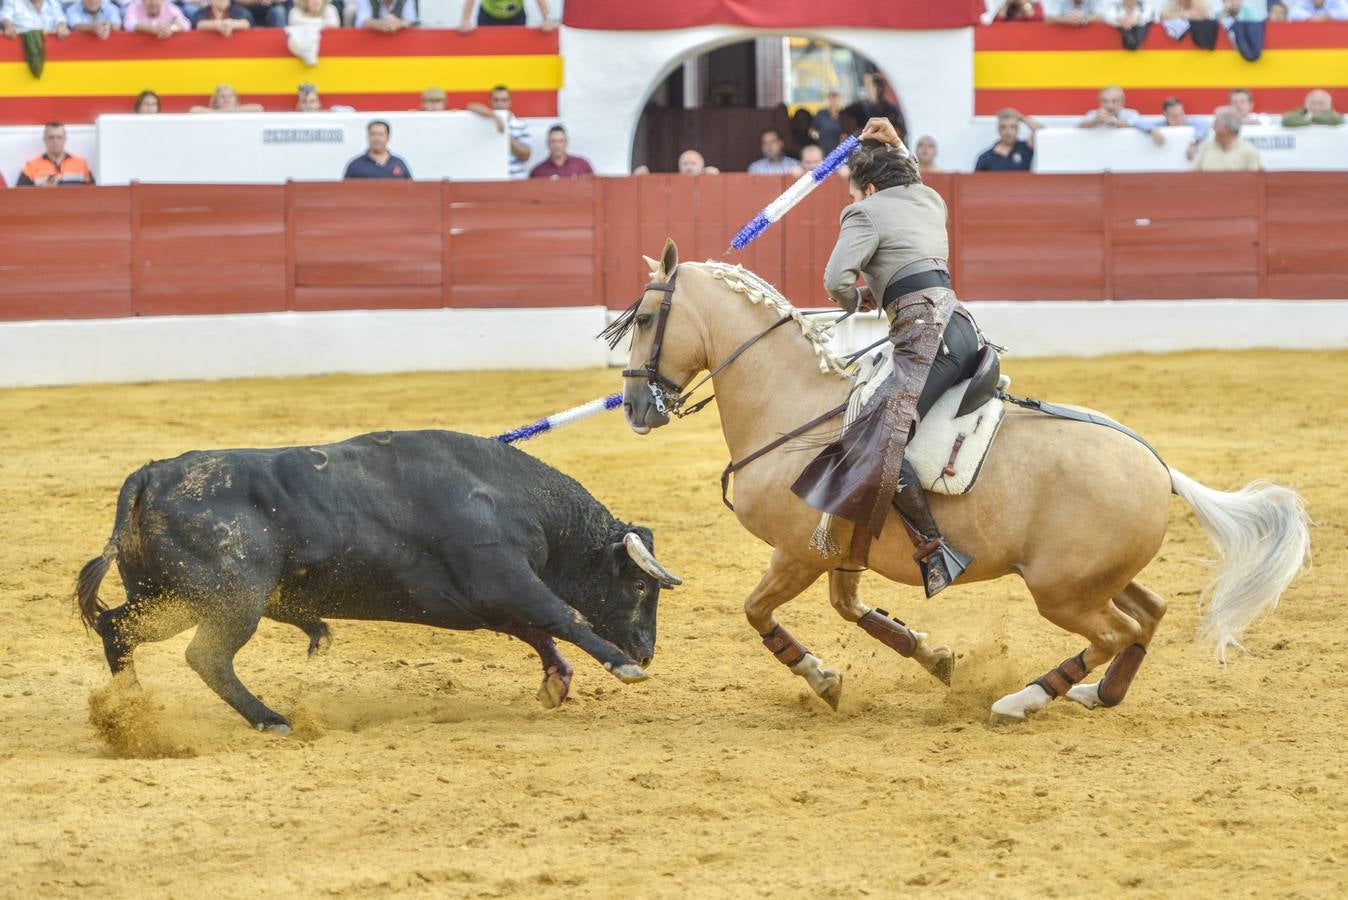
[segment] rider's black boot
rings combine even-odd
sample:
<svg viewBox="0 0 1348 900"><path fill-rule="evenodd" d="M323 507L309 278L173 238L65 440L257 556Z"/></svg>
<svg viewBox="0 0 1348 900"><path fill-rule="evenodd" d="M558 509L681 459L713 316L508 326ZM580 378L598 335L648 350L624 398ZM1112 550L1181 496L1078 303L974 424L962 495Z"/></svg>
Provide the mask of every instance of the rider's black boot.
<svg viewBox="0 0 1348 900"><path fill-rule="evenodd" d="M965 570L973 558L954 549L946 543L932 515L926 495L909 461L905 459L902 464L900 485L894 499L894 504L918 536L914 543L920 542L913 558L918 562L923 579L926 596L930 598L954 582Z"/></svg>

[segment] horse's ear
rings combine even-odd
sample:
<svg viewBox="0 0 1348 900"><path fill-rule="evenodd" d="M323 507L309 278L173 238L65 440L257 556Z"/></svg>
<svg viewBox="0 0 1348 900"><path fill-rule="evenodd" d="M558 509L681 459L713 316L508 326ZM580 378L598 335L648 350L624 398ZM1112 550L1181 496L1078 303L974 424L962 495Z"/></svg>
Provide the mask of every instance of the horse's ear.
<svg viewBox="0 0 1348 900"><path fill-rule="evenodd" d="M673 273L678 264L678 253L677 248L672 238L667 238L662 255L661 266L666 277Z"/></svg>
<svg viewBox="0 0 1348 900"><path fill-rule="evenodd" d="M649 267L651 274L654 274L660 270L660 262L650 257L643 255L643 259Z"/></svg>

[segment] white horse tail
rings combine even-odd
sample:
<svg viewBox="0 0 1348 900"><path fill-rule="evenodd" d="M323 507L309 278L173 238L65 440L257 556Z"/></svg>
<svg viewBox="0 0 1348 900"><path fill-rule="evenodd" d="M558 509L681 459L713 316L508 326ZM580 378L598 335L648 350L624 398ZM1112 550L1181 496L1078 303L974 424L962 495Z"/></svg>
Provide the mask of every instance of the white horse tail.
<svg viewBox="0 0 1348 900"><path fill-rule="evenodd" d="M1273 610L1283 592L1296 576L1310 566L1310 522L1302 497L1292 489L1266 481L1256 481L1233 493L1214 490L1196 482L1174 468L1169 468L1174 492L1187 502L1219 552L1215 575L1204 587L1199 602L1204 614L1199 626L1198 642L1211 646L1224 664L1228 647L1243 649L1239 639L1256 618Z"/></svg>

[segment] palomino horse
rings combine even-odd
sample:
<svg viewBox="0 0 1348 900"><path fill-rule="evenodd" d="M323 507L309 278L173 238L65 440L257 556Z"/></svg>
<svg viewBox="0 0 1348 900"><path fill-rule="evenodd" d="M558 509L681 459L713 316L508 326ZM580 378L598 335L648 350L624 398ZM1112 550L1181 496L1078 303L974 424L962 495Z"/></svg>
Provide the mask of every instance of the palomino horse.
<svg viewBox="0 0 1348 900"><path fill-rule="evenodd" d="M1134 579L1159 550L1166 530L1168 497L1175 492L1192 508L1221 555L1221 564L1199 601L1207 605L1198 636L1222 657L1255 618L1270 610L1309 557L1309 523L1300 497L1290 489L1264 482L1230 493L1215 491L1162 464L1146 446L1118 431L1011 408L973 491L961 497L931 496L934 513L952 544L975 557L961 583L1020 574L1045 619L1090 641L1085 651L992 706L994 720L1022 719L1064 693L1088 708L1120 702L1167 607L1163 598ZM666 407L678 411L683 389L699 371L712 371L722 428L732 461L741 461L844 403L852 384L824 344L826 338L766 282L741 268L715 262L678 264L677 247L668 240L660 263L649 259L653 281L611 335L632 327L631 366L625 375L624 407L629 424L638 435L669 422ZM872 611L858 597L859 574L841 557L825 558L808 544L820 517L788 489L813 454L787 442L756 458L735 475L734 510L742 526L774 548L770 566L745 602L746 617L773 652L835 709L842 679L781 629L774 611L828 572L831 603L844 619L858 623ZM953 663L951 651L885 617L879 630L866 630L949 684ZM902 524L893 520L870 550L870 567L889 580L919 586L919 572ZM799 438L818 446L837 432L837 418L822 418ZM1114 661L1100 682L1078 685L1088 671Z"/></svg>

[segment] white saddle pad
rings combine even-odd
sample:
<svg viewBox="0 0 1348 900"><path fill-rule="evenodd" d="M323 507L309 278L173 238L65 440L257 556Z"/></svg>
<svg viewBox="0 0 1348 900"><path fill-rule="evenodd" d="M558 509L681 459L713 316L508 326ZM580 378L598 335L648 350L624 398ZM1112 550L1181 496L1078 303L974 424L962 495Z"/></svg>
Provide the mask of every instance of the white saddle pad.
<svg viewBox="0 0 1348 900"><path fill-rule="evenodd" d="M925 489L937 493L957 495L969 492L976 480L1005 414L1004 402L996 397L961 418L954 417L969 381L956 383L933 406L921 421L905 452ZM884 352L872 356L863 361L856 377L859 385L847 410L845 425L850 425L866 402L893 370L892 353ZM1000 387L1004 390L1010 384L1008 376L1002 376Z"/></svg>

